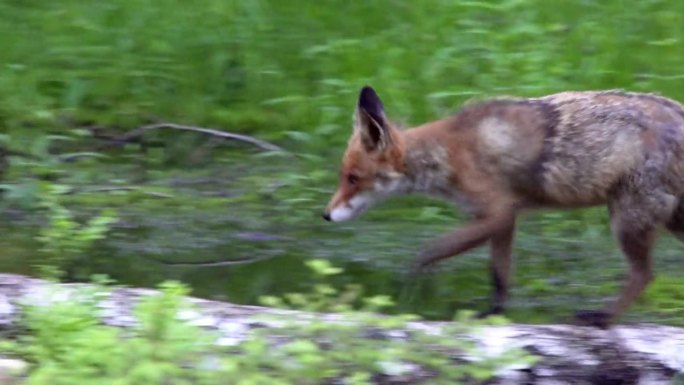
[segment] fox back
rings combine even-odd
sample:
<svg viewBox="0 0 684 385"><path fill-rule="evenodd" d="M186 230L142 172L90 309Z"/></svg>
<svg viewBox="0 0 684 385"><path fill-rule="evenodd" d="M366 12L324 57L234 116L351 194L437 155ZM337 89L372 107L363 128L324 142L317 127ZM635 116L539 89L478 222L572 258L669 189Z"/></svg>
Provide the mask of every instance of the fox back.
<svg viewBox="0 0 684 385"><path fill-rule="evenodd" d="M506 201L520 208L546 206L583 206L603 203L628 179L650 169L649 177L654 188L663 189L676 196L684 195L684 127L684 108L672 100L651 94L606 91L602 92L566 92L533 99L506 98L470 104L454 116L406 130L399 130L385 116L380 102L371 96L362 97L357 109L354 130L343 158L340 185L327 210L333 221L351 219L376 203L396 194L420 192L455 201L472 214L487 209L490 199Z"/></svg>

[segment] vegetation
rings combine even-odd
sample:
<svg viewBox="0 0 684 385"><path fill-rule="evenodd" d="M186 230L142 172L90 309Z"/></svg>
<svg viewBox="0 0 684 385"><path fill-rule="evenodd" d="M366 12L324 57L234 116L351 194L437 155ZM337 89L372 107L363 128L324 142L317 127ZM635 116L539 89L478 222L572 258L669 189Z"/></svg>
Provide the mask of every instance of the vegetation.
<svg viewBox="0 0 684 385"><path fill-rule="evenodd" d="M116 219L111 210L105 211L89 220L82 225L73 218L73 214L59 203L58 196L62 186L51 184L47 184L48 191L43 192L41 202L48 211L48 224L40 230L36 240L44 246L39 250L45 256L40 267L44 276L58 278L64 270L69 270L81 260L96 241L104 238L110 226Z"/></svg>
<svg viewBox="0 0 684 385"><path fill-rule="evenodd" d="M26 384L141 384L202 384L217 383L218 373L198 369L207 347L211 342L210 335L177 320L182 297L187 292L181 284L168 283L162 286L163 293L145 301L139 306L135 315L140 323L130 332L101 324L97 315L100 311L97 304L106 294L105 287L97 286L68 301L59 301L47 306L35 305L26 307L26 326L29 332L14 343L6 343L7 347L21 357L28 359L34 366L27 377Z"/></svg>
<svg viewBox="0 0 684 385"><path fill-rule="evenodd" d="M279 329L254 330L243 340L225 347L219 346L216 334L179 320L180 311L188 308L181 297L188 292L182 284L170 282L161 285L161 293L143 300L135 313L138 324L127 330L101 324L97 315L101 310L97 304L108 295L103 278L89 289L84 289L67 301L56 301L49 305L28 305L25 311L25 326L30 333L13 342L3 342L3 347L28 360L33 364L26 381L26 385L57 384L226 384L326 384L338 380L354 385L371 384L374 377L380 375L414 375L420 366L424 378L435 384L468 384L479 383L493 376L497 370L511 364L521 365L534 363L536 358L521 350L512 349L497 356L486 355L471 341L454 337L468 332L472 333L485 322L472 320L468 314L462 314L453 326L444 328L442 336L414 329L400 338L383 335L391 330L406 330L406 321L416 319L412 316L379 317L374 311L392 304L386 297L364 297L357 286L339 290L323 281L328 276L343 272L322 260L312 260L308 264L320 281L305 293L291 293L286 298L270 297L264 301L272 306L289 302L300 308L311 310L344 312L345 322L294 320ZM451 357L455 351L468 354L469 361L458 362ZM360 309L354 305L357 301L365 303Z"/></svg>
<svg viewBox="0 0 684 385"><path fill-rule="evenodd" d="M389 114L406 126L452 113L470 99L505 94L531 96L571 89L623 88L636 91L656 91L684 102L684 2L657 0L626 3L620 0L560 2L529 0L396 2L389 0L369 2L330 1L316 2L202 0L198 2L127 0L112 2L0 0L0 175L2 227L0 270L82 281L94 273L105 273L126 284L154 286L173 278L184 281L202 296L248 303L258 302L318 311L340 311L357 318L367 329L401 325L408 311L429 318L448 319L455 311L483 306L489 293L482 252L437 271L431 279L407 283L402 268L424 241L460 220L449 205L410 197L387 204L351 226L325 227L316 220L336 181L336 163L350 129L350 114L359 87L372 83L384 97ZM139 307L140 326L128 333L96 323L94 301L106 289L100 285L81 302L60 303L49 308L29 308L25 324L29 333L11 348L33 364L28 383L81 382L98 374L104 383L211 383L239 369L245 384L308 377L313 384L335 376L360 385L381 369L380 356L424 364L442 381L489 377L493 366L508 359L454 367L439 349L473 349L467 345L448 346L425 335L405 341L372 341L356 338L364 329L319 323L286 329L292 340L276 349L267 349L269 336L256 334L207 371L211 335L175 320L185 286L166 283L162 294ZM561 321L578 302L603 301L619 284L625 265L612 243L604 209L538 213L521 222L516 252L520 257L509 317L522 322ZM680 244L668 239L659 245L659 278L628 318L683 325ZM287 152L255 152L253 147L192 132L154 130L125 143L115 140L141 124L171 122L219 129L258 137L281 145ZM311 332L339 341L338 349L327 350L305 338ZM303 260L334 259L342 271L318 260L301 270ZM218 259L227 265L206 270L201 262ZM396 315L377 319L377 311ZM513 351L511 359L528 360ZM359 353L342 357L338 351Z"/></svg>
<svg viewBox="0 0 684 385"><path fill-rule="evenodd" d="M0 6L0 169L2 229L0 270L31 274L63 272L66 280L83 281L94 273L106 273L124 284L153 286L170 279L185 281L198 295L248 304L270 294L269 303L314 309L339 293L329 288L355 284L365 287L363 297L390 296L397 307L372 309L392 314L417 313L429 319L448 319L457 310L483 307L489 292L483 252L474 252L419 282L407 282L403 269L423 242L461 219L449 205L420 198L401 199L383 206L352 225L326 226L317 217L336 182L336 165L350 129L350 118L357 91L364 84L372 84L380 91L390 115L406 126L449 114L470 99L505 94L531 96L566 90L618 88L661 93L684 102L684 3L672 0L551 2L539 0L460 1L432 0L415 3L390 1L354 2L335 0L316 2L206 0L193 4L167 0L124 0L113 2L2 0ZM617 288L625 268L612 242L604 208L533 214L521 223L517 244L516 284L508 317L521 322L558 322L579 302L601 302ZM100 367L101 349L120 342L115 330L94 324L89 304L64 304L64 326L87 325L81 330L51 332L50 325L29 318L32 352L24 352L40 369L35 379L67 371L75 377L88 374L74 369ZM658 280L627 319L684 324L684 312L677 278L683 274L680 244L668 238L658 246ZM217 140L198 133L157 129L125 144L112 140L146 123L167 122L215 128L258 137L281 145L287 152L262 152L244 143ZM116 366L127 360L157 365L153 375L140 368L146 381L170 375L195 376L168 366L194 357L180 355L176 349L205 349L174 340L167 356L158 358L144 349L130 357L132 345L115 345L121 359L102 369L112 379L119 375ZM326 276L326 285L308 286L316 275L300 267L303 259L333 259L345 272ZM332 359L314 346L299 343L290 347L310 355ZM126 344L151 344L149 330L140 330ZM56 364L54 345L78 346ZM347 362L359 366L358 384L370 370L368 362ZM180 289L174 285L160 301L174 301ZM342 302L337 310L356 308L363 304ZM202 263L217 261L227 264L207 270ZM350 342L349 349L365 349L363 342Z"/></svg>

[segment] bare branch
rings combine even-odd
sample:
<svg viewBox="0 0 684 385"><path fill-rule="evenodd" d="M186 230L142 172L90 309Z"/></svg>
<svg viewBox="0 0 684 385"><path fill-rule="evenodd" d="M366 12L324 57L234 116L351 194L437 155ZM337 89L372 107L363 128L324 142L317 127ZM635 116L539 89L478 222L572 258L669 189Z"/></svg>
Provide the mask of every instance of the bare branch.
<svg viewBox="0 0 684 385"><path fill-rule="evenodd" d="M160 192L146 191L138 187L134 186L103 186L86 189L72 189L65 194L68 195L79 193L103 193L121 191L134 191L146 195L159 198L173 198L175 195Z"/></svg>
<svg viewBox="0 0 684 385"><path fill-rule="evenodd" d="M207 262L171 262L165 261L155 258L150 257L146 257L146 258L167 266L176 267L211 267L230 266L235 265L248 264L263 260L268 259L275 257L275 255L262 255L264 256L252 257L246 257L238 259L226 260L213 261Z"/></svg>
<svg viewBox="0 0 684 385"><path fill-rule="evenodd" d="M140 127L116 138L115 141L123 143L129 142L136 138L140 137L145 132L158 129L165 128L188 131L197 132L225 139L240 141L249 143L268 151L274 151L285 152L285 150L278 146L268 142L247 135L234 133L208 128L170 123L157 123Z"/></svg>
<svg viewBox="0 0 684 385"><path fill-rule="evenodd" d="M107 192L124 191L134 191L146 195L161 198L171 198L175 197L171 194L161 193L163 192L146 191L136 187L130 186L131 187L125 186L107 186L85 190L82 192L87 193Z"/></svg>

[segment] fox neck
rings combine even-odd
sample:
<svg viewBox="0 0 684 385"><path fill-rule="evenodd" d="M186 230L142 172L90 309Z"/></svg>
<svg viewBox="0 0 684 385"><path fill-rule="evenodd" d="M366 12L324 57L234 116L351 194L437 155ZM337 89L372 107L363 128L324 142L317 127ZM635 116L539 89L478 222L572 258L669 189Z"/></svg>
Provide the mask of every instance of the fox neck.
<svg viewBox="0 0 684 385"><path fill-rule="evenodd" d="M406 170L406 193L421 193L439 197L444 197L451 194L450 189L451 171L449 166L448 151L444 146L436 141L428 141L419 139L412 136L410 132L405 133L404 163Z"/></svg>

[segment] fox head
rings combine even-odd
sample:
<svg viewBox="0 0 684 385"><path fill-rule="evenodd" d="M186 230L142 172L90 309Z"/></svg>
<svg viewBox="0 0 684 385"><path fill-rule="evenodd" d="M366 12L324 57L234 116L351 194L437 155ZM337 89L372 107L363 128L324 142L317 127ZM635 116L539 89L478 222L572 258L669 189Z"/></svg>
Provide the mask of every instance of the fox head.
<svg viewBox="0 0 684 385"><path fill-rule="evenodd" d="M366 86L361 89L354 117L354 128L342 160L338 189L331 199L323 215L324 219L335 222L350 220L358 216L377 203L404 191L406 184L405 166L403 161L404 151L403 134L386 117L383 104L373 88Z"/></svg>

